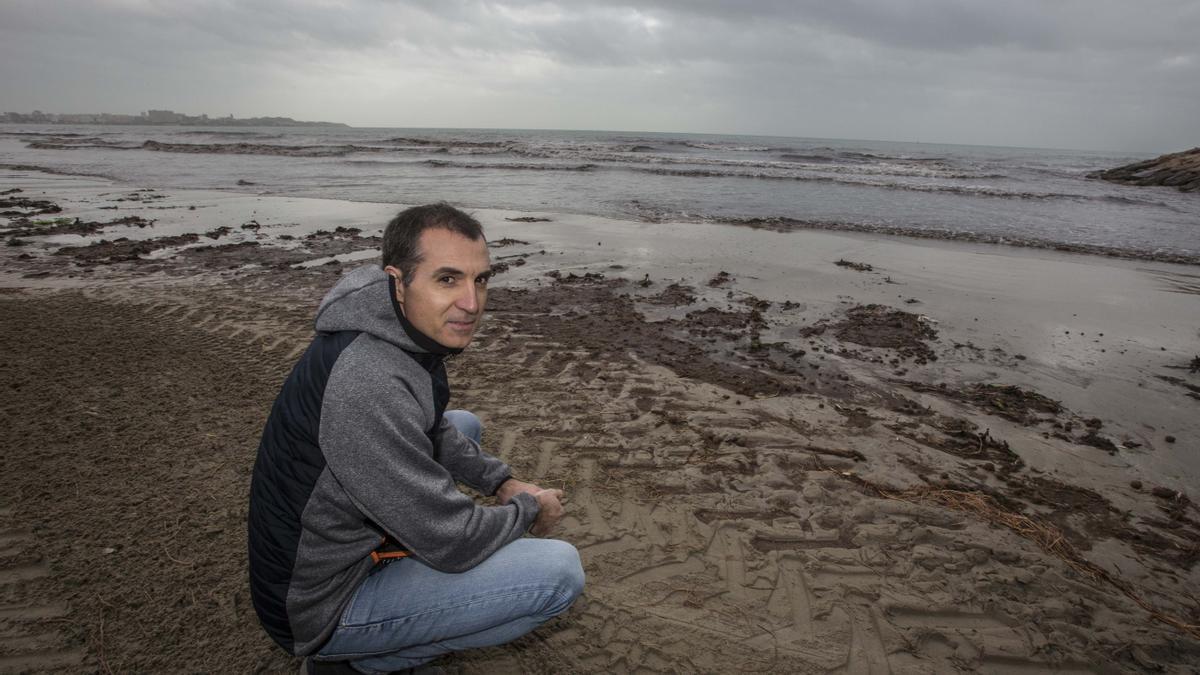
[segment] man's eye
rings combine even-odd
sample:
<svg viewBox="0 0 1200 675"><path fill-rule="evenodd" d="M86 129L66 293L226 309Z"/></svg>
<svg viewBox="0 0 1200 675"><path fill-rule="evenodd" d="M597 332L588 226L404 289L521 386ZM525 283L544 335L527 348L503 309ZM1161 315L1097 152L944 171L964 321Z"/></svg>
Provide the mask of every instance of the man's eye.
<svg viewBox="0 0 1200 675"><path fill-rule="evenodd" d="M455 281L454 277L448 275L440 278L439 281L444 284L450 285Z"/></svg>
<svg viewBox="0 0 1200 675"><path fill-rule="evenodd" d="M476 284L482 286L487 286L489 279L485 277L480 277L476 279Z"/></svg>

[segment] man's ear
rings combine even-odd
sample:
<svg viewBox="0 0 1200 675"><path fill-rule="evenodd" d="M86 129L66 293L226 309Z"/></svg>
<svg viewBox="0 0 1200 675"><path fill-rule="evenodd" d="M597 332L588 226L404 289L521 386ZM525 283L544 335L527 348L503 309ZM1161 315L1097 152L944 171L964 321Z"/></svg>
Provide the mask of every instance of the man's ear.
<svg viewBox="0 0 1200 675"><path fill-rule="evenodd" d="M404 293L403 274L399 269L394 266L389 265L384 268L384 271L395 279L394 287L397 302L403 304L404 300Z"/></svg>

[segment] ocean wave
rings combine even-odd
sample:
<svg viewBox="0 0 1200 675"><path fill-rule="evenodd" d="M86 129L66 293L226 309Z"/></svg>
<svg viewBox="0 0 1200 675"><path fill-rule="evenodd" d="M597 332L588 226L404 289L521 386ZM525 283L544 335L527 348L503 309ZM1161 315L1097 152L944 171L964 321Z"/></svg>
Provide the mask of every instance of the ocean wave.
<svg viewBox="0 0 1200 675"><path fill-rule="evenodd" d="M113 180L120 180L116 177L111 175L98 173L88 172L78 169L72 168L68 170L42 166L38 165L22 164L0 163L0 170L4 170L26 172L39 172L54 175L73 176L92 177Z"/></svg>
<svg viewBox="0 0 1200 675"><path fill-rule="evenodd" d="M1163 201L1137 198L1119 195L1103 195L1089 198L1114 203L1127 205L1146 206L1152 206L1166 208L1180 213L1180 209Z"/></svg>
<svg viewBox="0 0 1200 675"><path fill-rule="evenodd" d="M520 170L549 171L571 171L578 172L591 171L599 167L595 164L556 165L552 164L520 163L502 162L477 163L457 162L444 160L430 159L420 163L440 168Z"/></svg>
<svg viewBox="0 0 1200 675"><path fill-rule="evenodd" d="M681 169L661 167L628 167L633 171L666 176L709 178L732 178L762 180L835 183L853 186L924 192L945 192L976 196L1017 198L1024 199L1088 198L1081 195L1050 193L1015 192L993 187L915 183L887 181L854 180L841 176L760 172L739 172L704 169ZM974 176L955 176L937 176L943 178L974 178Z"/></svg>
<svg viewBox="0 0 1200 675"><path fill-rule="evenodd" d="M816 175L795 175L775 173L718 171L702 169L677 169L661 167L628 167L632 170L650 174L694 178L733 178L757 180L831 183L855 187L865 187L926 193L941 193L975 197L1036 201L1063 200L1082 202L1106 202L1140 206L1160 207L1176 211L1180 210L1167 203L1157 200L1115 195L1092 195L1071 193L1018 191L983 185L952 185L891 181L857 180L844 176ZM981 176L999 178L1004 176Z"/></svg>
<svg viewBox="0 0 1200 675"><path fill-rule="evenodd" d="M471 141L459 139L438 139L411 137L394 137L378 142L383 144L396 145L405 145L425 147L435 146L473 148L505 148L513 144L506 141Z"/></svg>
<svg viewBox="0 0 1200 675"><path fill-rule="evenodd" d="M935 163L909 163L901 160L871 164L841 162L821 157L811 162L746 159L671 155L646 152L616 152L609 148L515 148L509 150L512 154L532 158L570 160L636 165L663 165L725 167L742 170L730 175L747 175L745 170L759 169L752 177L769 177L771 172L785 172L793 176L803 172L912 177L936 179L980 179L1003 176L989 176L966 171ZM800 174L798 178L805 178L810 174Z"/></svg>
<svg viewBox="0 0 1200 675"><path fill-rule="evenodd" d="M728 142L716 142L681 140L666 140L667 144L706 150L716 150L740 152L769 152L777 149L768 146L758 145L746 145Z"/></svg>
<svg viewBox="0 0 1200 675"><path fill-rule="evenodd" d="M262 140L277 139L284 138L284 134L248 131L214 130L215 131L193 130L181 131L173 132L169 135L180 136L205 136L222 137L253 138Z"/></svg>
<svg viewBox="0 0 1200 675"><path fill-rule="evenodd" d="M139 148L150 151L203 154L267 155L274 156L305 157L338 157L358 153L381 152L386 150L377 147L358 145L285 145L242 143L216 143L210 144L164 143L147 139Z"/></svg>
<svg viewBox="0 0 1200 675"><path fill-rule="evenodd" d="M802 154L788 153L778 154L778 159L788 162L813 163L832 163L840 160L836 157L825 155Z"/></svg>
<svg viewBox="0 0 1200 675"><path fill-rule="evenodd" d="M141 146L125 143L107 141L101 138L91 137L68 138L62 137L54 137L52 138L25 142L27 148L34 149L50 149L54 150L96 148L118 150L125 150L136 149Z"/></svg>
<svg viewBox="0 0 1200 675"><path fill-rule="evenodd" d="M367 147L396 152L442 154L457 156L492 156L508 154L518 157L585 163L605 163L620 168L621 164L683 165L729 167L741 170L738 175L743 175L748 170L761 170L756 177L772 178L769 172L802 171L943 179L979 179L987 177L947 166L941 158L907 158L822 148L815 154L785 153L769 160L673 154L653 145L631 139L615 143L555 145L531 144L515 141L480 141L412 136L400 136L381 140L363 140ZM703 145L727 149L742 150L750 146L709 143ZM694 146L699 142L670 140L665 145ZM479 168L494 168L491 164Z"/></svg>
<svg viewBox="0 0 1200 675"><path fill-rule="evenodd" d="M419 165L424 163L424 160L402 159L391 160L389 159L378 159L372 158L370 159L344 159L339 163L354 166L394 166L398 167Z"/></svg>
<svg viewBox="0 0 1200 675"><path fill-rule="evenodd" d="M893 163L925 165L930 164L948 167L945 158L937 157L917 157L898 155L888 155L848 151L841 151L830 148L820 148L805 153L787 152L778 155L778 159L789 162L842 163L846 162L857 163Z"/></svg>

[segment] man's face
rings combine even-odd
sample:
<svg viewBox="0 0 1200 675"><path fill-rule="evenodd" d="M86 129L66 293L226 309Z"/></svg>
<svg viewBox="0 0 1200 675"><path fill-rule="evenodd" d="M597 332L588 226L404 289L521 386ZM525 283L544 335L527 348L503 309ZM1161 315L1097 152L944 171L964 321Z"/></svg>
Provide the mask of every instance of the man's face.
<svg viewBox="0 0 1200 675"><path fill-rule="evenodd" d="M397 299L403 308L405 317L419 331L447 348L462 349L469 344L481 320L487 295L487 284L490 277L490 259L486 243L483 239L473 240L446 229L434 228L423 231L418 241L422 259L414 271L412 281L407 287L400 283L396 284ZM384 269L401 280L404 276L396 267L389 266Z"/></svg>

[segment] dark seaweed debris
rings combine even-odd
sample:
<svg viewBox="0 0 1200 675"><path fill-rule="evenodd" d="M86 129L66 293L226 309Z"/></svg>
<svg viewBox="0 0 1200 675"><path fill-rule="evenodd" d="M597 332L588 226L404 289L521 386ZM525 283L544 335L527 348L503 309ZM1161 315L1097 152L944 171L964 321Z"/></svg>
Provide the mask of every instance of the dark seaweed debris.
<svg viewBox="0 0 1200 675"><path fill-rule="evenodd" d="M822 334L831 329L838 339L863 346L897 350L901 358L913 358L919 363L936 360L936 356L926 341L937 339L937 332L921 316L878 304L852 306L841 321L832 324L827 321L822 321L801 331L801 336L808 337Z"/></svg>
<svg viewBox="0 0 1200 675"><path fill-rule="evenodd" d="M155 250L197 242L200 236L193 233L146 240L130 240L126 238L120 238L112 241L104 240L84 246L64 247L56 251L55 255L70 256L82 264L91 264L135 261Z"/></svg>
<svg viewBox="0 0 1200 675"><path fill-rule="evenodd" d="M1033 391L1022 389L1014 385L989 384L983 383L956 388L943 384L927 384L909 381L902 383L915 391L933 393L947 398L971 403L985 411L1024 425L1040 422L1039 413L1044 414L1057 415L1064 410L1059 402Z"/></svg>
<svg viewBox="0 0 1200 675"><path fill-rule="evenodd" d="M6 197L0 199L0 208L6 209L0 212L0 216L9 217L24 217L47 214L60 213L63 208L47 200L36 200L23 197Z"/></svg>
<svg viewBox="0 0 1200 675"><path fill-rule="evenodd" d="M494 248L499 248L516 245L529 245L529 242L512 238L507 238L507 237L495 241L489 242L487 246Z"/></svg>
<svg viewBox="0 0 1200 675"><path fill-rule="evenodd" d="M1178 377L1163 375L1158 375L1158 378L1171 384L1181 387L1187 391L1187 396L1195 399L1200 400L1200 386L1194 385Z"/></svg>
<svg viewBox="0 0 1200 675"><path fill-rule="evenodd" d="M27 219L21 219L15 222L22 227L3 232L8 236L42 236L66 234L89 235L111 226L135 226L142 228L152 226L154 221L135 216L127 216L106 222L92 221L85 221L79 218L59 218L47 222L31 221Z"/></svg>
<svg viewBox="0 0 1200 675"><path fill-rule="evenodd" d="M869 272L873 271L873 266L869 264L865 263L850 261L843 259L839 259L834 264L841 267L846 267L858 271L865 272Z"/></svg>
<svg viewBox="0 0 1200 675"><path fill-rule="evenodd" d="M644 302L655 305L676 306L689 305L695 303L697 298L692 287L679 284L680 283L672 283L656 295L640 298Z"/></svg>
<svg viewBox="0 0 1200 675"><path fill-rule="evenodd" d="M710 287L720 287L732 282L733 278L728 272L721 270L711 279L706 283Z"/></svg>

